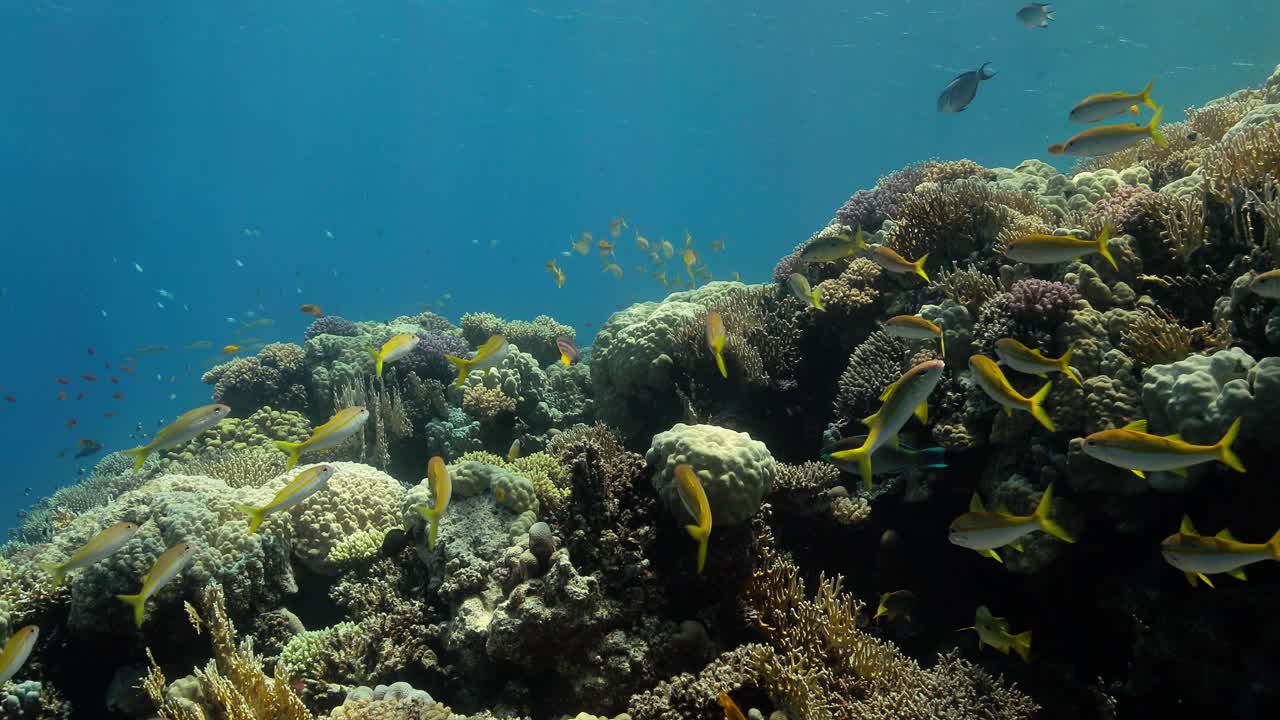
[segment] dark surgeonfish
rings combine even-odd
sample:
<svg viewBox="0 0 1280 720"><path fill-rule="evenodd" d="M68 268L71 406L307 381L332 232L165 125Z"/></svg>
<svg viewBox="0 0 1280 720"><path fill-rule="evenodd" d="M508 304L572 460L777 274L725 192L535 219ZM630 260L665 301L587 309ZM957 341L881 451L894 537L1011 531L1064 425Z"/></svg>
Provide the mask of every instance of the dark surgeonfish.
<svg viewBox="0 0 1280 720"><path fill-rule="evenodd" d="M952 80L944 89L938 98L937 111L947 113L957 113L962 111L974 100L980 81L992 79L997 73L987 71L987 67L992 63L986 62L977 70L962 73Z"/></svg>

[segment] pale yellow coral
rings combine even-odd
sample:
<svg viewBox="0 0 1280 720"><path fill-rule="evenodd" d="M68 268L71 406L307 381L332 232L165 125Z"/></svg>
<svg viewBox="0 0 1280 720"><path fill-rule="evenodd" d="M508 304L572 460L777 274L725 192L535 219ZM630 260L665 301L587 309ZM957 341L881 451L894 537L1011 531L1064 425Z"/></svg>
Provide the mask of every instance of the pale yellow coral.
<svg viewBox="0 0 1280 720"><path fill-rule="evenodd" d="M468 415L484 420L488 420L504 413L513 413L516 408L516 400L505 394L501 388L492 388L481 385L469 385L464 387L463 408Z"/></svg>

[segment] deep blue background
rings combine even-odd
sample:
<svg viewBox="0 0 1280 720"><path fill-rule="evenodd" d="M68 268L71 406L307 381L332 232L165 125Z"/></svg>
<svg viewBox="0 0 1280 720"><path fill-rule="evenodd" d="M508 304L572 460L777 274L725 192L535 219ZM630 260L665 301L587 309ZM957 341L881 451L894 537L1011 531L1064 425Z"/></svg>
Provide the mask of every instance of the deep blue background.
<svg viewBox="0 0 1280 720"><path fill-rule="evenodd" d="M711 238L726 238L727 252L708 259L717 276L765 281L775 259L822 225L849 193L904 163L935 156L1009 166L1080 129L1065 123L1066 109L1086 93L1139 88L1154 74L1157 98L1176 120L1182 108L1263 80L1277 61L1272 33L1280 24L1280 2L1239 0L1224 7L1190 1L1062 3L1048 30L1026 30L1012 17L1021 3L889 2L505 2L476 0L403 2L93 2L44 0L0 5L0 239L2 243L0 388L19 402L0 402L0 509L24 504L23 487L42 495L75 477L73 464L54 455L85 437L122 448L137 421L148 429L209 397L198 378L213 353L177 350L198 339L221 345L234 339L225 317L243 320L251 310L278 322L261 337L297 340L307 321L295 308L308 301L355 319L394 317L451 293L447 315L481 309L516 318L547 312L589 334L618 306L663 295L656 283L633 272L638 258L629 242L620 243L621 283L601 274L596 256L561 258L569 284L557 291L542 266L582 229L604 234L609 218L622 212L652 239L692 233L705 258ZM170 353L137 358L138 372L111 388L76 380L89 398L56 402L54 376L111 375L102 366L145 344L169 344ZM999 72L964 114L943 116L933 110L938 91L956 74L990 59Z"/></svg>

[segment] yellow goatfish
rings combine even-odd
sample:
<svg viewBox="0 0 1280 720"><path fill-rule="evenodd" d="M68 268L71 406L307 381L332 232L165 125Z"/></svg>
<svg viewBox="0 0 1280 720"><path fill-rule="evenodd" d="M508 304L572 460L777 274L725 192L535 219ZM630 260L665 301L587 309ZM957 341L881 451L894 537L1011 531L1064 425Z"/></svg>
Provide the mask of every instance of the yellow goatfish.
<svg viewBox="0 0 1280 720"><path fill-rule="evenodd" d="M1021 538L1037 530L1043 531L1070 544L1075 540L1049 517L1052 501L1052 483L1045 490L1034 512L1026 517L1011 514L1002 504L994 512L986 510L976 492L971 500L968 512L956 518L949 527L949 540L952 544L975 550L980 554L1002 562L1002 558L995 552L996 548L1011 546L1016 550L1022 551Z"/></svg>
<svg viewBox="0 0 1280 720"><path fill-rule="evenodd" d="M975 625L960 630L975 630L979 638L979 649L985 644L1006 655L1012 650L1018 654L1025 662L1029 663L1032 637L1032 632L1028 631L1015 635L1010 632L1010 626L1007 619L993 616L989 609L985 606L979 606L975 614Z"/></svg>
<svg viewBox="0 0 1280 720"><path fill-rule="evenodd" d="M275 446L289 455L286 471L291 470L298 461L301 454L305 452L330 448L340 445L362 429L369 417L369 411L361 406L353 406L340 410L327 422L315 430L310 438L303 442L274 441Z"/></svg>
<svg viewBox="0 0 1280 720"><path fill-rule="evenodd" d="M891 248L882 245L872 246L868 245L860 234L855 239L855 243L862 252L864 256L886 271L897 274L914 274L920 276L927 282L932 282L923 267L927 260L929 253L925 253L917 261L910 261Z"/></svg>
<svg viewBox="0 0 1280 720"><path fill-rule="evenodd" d="M722 353L726 340L726 332L721 315L713 310L708 312L707 321L707 342L715 357L718 369L723 378L727 379L727 370Z"/></svg>
<svg viewBox="0 0 1280 720"><path fill-rule="evenodd" d="M823 232L805 246L800 255L801 262L808 263L821 263L830 262L857 254L860 249L867 247L864 237L860 226L853 236L840 232Z"/></svg>
<svg viewBox="0 0 1280 720"><path fill-rule="evenodd" d="M1139 114L1139 105L1146 105L1155 111L1159 107L1152 101L1150 95L1154 82L1153 77L1139 93L1125 93L1120 91L1091 95L1082 100L1073 107L1068 115L1071 122L1088 123L1096 122L1129 112L1135 115Z"/></svg>
<svg viewBox="0 0 1280 720"><path fill-rule="evenodd" d="M183 542L172 547L163 553L155 562L150 570L142 579L142 588L137 595L117 595L117 598L133 607L136 626L141 629L144 622L146 601L179 574L198 549L193 543Z"/></svg>
<svg viewBox="0 0 1280 720"><path fill-rule="evenodd" d="M140 526L136 523L126 521L115 524L101 531L88 542L73 553L70 558L60 564L43 564L42 567L50 574L52 585L60 586L68 572L89 566L114 554L137 534Z"/></svg>
<svg viewBox="0 0 1280 720"><path fill-rule="evenodd" d="M1082 378L1078 371L1068 365L1075 348L1069 348L1061 357L1056 359L1044 356L1039 350L1030 348L1013 338L1003 338L995 342L995 350L1000 362L1019 372L1045 377L1050 372L1060 372L1070 377L1078 385L1082 385Z"/></svg>
<svg viewBox="0 0 1280 720"><path fill-rule="evenodd" d="M1162 115L1162 108L1158 107L1148 125L1139 125L1132 123L1091 128L1074 136L1063 143L1057 143L1048 147L1048 152L1055 155L1090 156L1110 154L1127 148L1149 137L1161 148L1168 148L1168 143L1157 128Z"/></svg>
<svg viewBox="0 0 1280 720"><path fill-rule="evenodd" d="M1004 254L1011 259L1030 264L1053 264L1070 261L1095 252L1101 254L1118 272L1118 266L1108 247L1111 229L1108 222L1096 240L1083 240L1068 236L1040 234L1030 234L1015 240L1007 245Z"/></svg>
<svg viewBox="0 0 1280 720"><path fill-rule="evenodd" d="M416 509L423 519L429 523L428 548L434 550L438 534L439 521L446 511L452 492L452 481L447 467L442 457L433 455L428 464L428 475L435 505L431 507L416 505ZM512 444L518 449L518 445Z"/></svg>
<svg viewBox="0 0 1280 720"><path fill-rule="evenodd" d="M254 535L267 516L296 506L316 492L323 489L336 470L333 466L323 464L310 467L300 472L279 491L275 495L272 500L262 507L256 507L249 505L236 505L237 509L249 518L248 535Z"/></svg>
<svg viewBox="0 0 1280 720"><path fill-rule="evenodd" d="M1212 445L1196 445L1186 442L1178 435L1161 436L1148 434L1146 420L1137 420L1122 428L1097 432L1085 438L1083 450L1089 456L1115 466L1130 470L1140 477L1145 477L1144 472L1157 471L1169 471L1184 476L1188 467L1216 460L1243 474L1247 471L1231 447L1237 439L1243 418L1237 418L1218 442Z"/></svg>
<svg viewBox="0 0 1280 720"><path fill-rule="evenodd" d="M1024 396L1014 389L995 361L983 355L971 355L969 361L969 367L976 383L991 399L1004 407L1006 414L1011 415L1013 410L1022 410L1028 412L1047 429L1052 433L1056 430L1055 425L1043 407L1043 403L1053 383L1048 382L1030 398Z"/></svg>
<svg viewBox="0 0 1280 720"><path fill-rule="evenodd" d="M217 425L220 421L228 416L231 410L228 406L221 404L211 404L188 411L157 433L150 443L144 446L123 451L127 455L134 456L135 460L132 470L137 471L152 452L173 447L189 440L203 432Z"/></svg>
<svg viewBox="0 0 1280 720"><path fill-rule="evenodd" d="M1210 587L1214 587L1207 575L1224 573L1243 581L1247 579L1243 567L1266 560L1280 560L1280 531L1276 532L1265 544L1239 543L1226 528L1213 537L1198 535L1189 517L1184 514L1179 531L1162 540L1161 551L1166 562L1184 572L1189 582L1194 588L1201 579Z"/></svg>
<svg viewBox="0 0 1280 720"><path fill-rule="evenodd" d="M858 463L865 487L869 491L872 486L872 454L881 446L887 444L896 445L898 433L914 413L922 422L928 422L927 399L940 380L945 363L941 359L936 359L923 362L908 370L903 376L886 388L879 398L884 402L879 410L861 421L869 428L866 439L860 447L836 451L829 454L832 461Z"/></svg>
<svg viewBox="0 0 1280 720"><path fill-rule="evenodd" d="M896 315L885 321L885 332L891 336L910 339L925 339L930 340L937 338L940 343L940 353L945 357L945 340L942 328L936 324L922 317L913 315Z"/></svg>
<svg viewBox="0 0 1280 720"><path fill-rule="evenodd" d="M1275 299L1280 299L1280 269L1278 269L1256 274L1249 284L1250 291L1260 296Z"/></svg>
<svg viewBox="0 0 1280 720"><path fill-rule="evenodd" d="M0 686L15 676L25 663L34 649L39 636L39 628L34 625L29 625L20 629L9 638L0 654Z"/></svg>
<svg viewBox="0 0 1280 720"><path fill-rule="evenodd" d="M492 335L469 360L445 354L446 359L456 367L459 372L453 387L460 387L471 371L486 371L501 364L509 352L509 348L506 338L501 335Z"/></svg>
<svg viewBox="0 0 1280 720"><path fill-rule="evenodd" d="M820 311L826 311L821 301L819 289L812 289L806 277L798 273L792 273L787 280L787 285L793 296L795 297L808 307L814 308Z"/></svg>
<svg viewBox="0 0 1280 720"><path fill-rule="evenodd" d="M712 517L706 495L701 483L689 464L679 464L674 470L678 495L684 507L696 524L685 525L685 528L692 538L698 542L697 565L697 573L701 574L705 565L709 537L712 527Z"/></svg>
<svg viewBox="0 0 1280 720"><path fill-rule="evenodd" d="M375 364L375 372L377 377L381 377L384 365L394 362L414 349L421 340L416 334L403 333L394 336L388 340L377 350L369 347L368 351Z"/></svg>

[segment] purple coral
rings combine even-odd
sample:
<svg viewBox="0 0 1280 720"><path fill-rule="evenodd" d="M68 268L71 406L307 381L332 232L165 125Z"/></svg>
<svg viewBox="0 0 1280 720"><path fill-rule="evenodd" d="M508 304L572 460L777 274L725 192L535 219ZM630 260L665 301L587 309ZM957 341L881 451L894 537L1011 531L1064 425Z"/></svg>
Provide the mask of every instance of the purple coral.
<svg viewBox="0 0 1280 720"><path fill-rule="evenodd" d="M415 348L397 363L397 367L404 372L414 371L422 379L433 378L443 382L452 380L456 373L451 364L445 359L444 355L464 356L468 354L468 346L462 338L455 334L440 332L426 332L418 335L420 341Z"/></svg>
<svg viewBox="0 0 1280 720"><path fill-rule="evenodd" d="M1012 315L1019 320L1039 324L1055 324L1064 321L1079 297L1077 291L1071 286L1061 282L1031 278L1016 281L1010 289L1008 306Z"/></svg>
<svg viewBox="0 0 1280 720"><path fill-rule="evenodd" d="M315 320L304 332L304 340L309 340L319 335L331 335L349 337L355 337L358 333L355 323L337 315L326 315Z"/></svg>
<svg viewBox="0 0 1280 720"><path fill-rule="evenodd" d="M914 164L895 171L881 178L873 189L857 191L836 211L835 222L854 228L861 226L868 232L876 230L887 219L894 217L897 211L897 201L900 196L913 191L924 178L924 165Z"/></svg>
<svg viewBox="0 0 1280 720"><path fill-rule="evenodd" d="M1091 219L1103 223L1111 221L1114 235L1127 234L1144 239L1158 237L1162 228L1159 215L1164 203L1164 198L1159 193L1140 186L1126 186L1119 187L1111 196L1100 199L1093 207L1090 213Z"/></svg>

